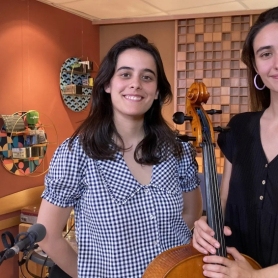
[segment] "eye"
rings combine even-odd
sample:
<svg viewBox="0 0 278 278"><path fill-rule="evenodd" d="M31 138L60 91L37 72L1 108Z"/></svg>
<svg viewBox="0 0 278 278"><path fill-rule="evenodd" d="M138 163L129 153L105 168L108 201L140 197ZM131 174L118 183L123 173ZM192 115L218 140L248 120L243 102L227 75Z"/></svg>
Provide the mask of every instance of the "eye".
<svg viewBox="0 0 278 278"><path fill-rule="evenodd" d="M124 72L119 75L124 78L128 78L132 75L131 74L127 72Z"/></svg>
<svg viewBox="0 0 278 278"><path fill-rule="evenodd" d="M142 78L143 80L148 81L152 81L153 79L153 77L149 75L143 75Z"/></svg>
<svg viewBox="0 0 278 278"><path fill-rule="evenodd" d="M260 53L260 57L267 59L268 58L272 56L272 53L270 52L265 52L261 54Z"/></svg>
<svg viewBox="0 0 278 278"><path fill-rule="evenodd" d="M145 71L144 73L143 71L141 77L143 81L148 82L155 81L156 79L156 75L151 71Z"/></svg>

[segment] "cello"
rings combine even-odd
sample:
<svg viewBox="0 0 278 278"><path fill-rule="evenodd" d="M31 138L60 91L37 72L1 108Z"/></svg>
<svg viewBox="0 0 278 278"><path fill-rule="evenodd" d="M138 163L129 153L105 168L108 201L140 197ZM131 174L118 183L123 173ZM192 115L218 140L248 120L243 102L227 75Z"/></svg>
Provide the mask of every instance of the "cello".
<svg viewBox="0 0 278 278"><path fill-rule="evenodd" d="M205 183L207 214L208 225L215 231L214 237L220 244L220 248L217 248L216 255L233 259L231 255L227 254L226 249L223 229L224 227L224 220L221 205L218 181L216 167L216 162L214 150L215 142L214 131L226 131L220 127L213 128L212 123L208 115L209 114L221 113L221 110L213 110L205 111L202 106L202 103L206 103L210 96L204 83L198 82L194 82L190 87L186 96L186 106L187 116L180 112L176 112L173 116L174 123L181 124L188 119L191 123L193 137L185 136L180 136L188 140L193 140L193 145L198 152L202 151L204 175L205 179ZM197 278L204 277L202 267L204 263L203 258L205 255L199 252L190 243L185 245L175 247L165 251L158 255L148 266L143 274L142 278ZM247 255L243 255L254 269L260 269L261 267L257 262Z"/></svg>

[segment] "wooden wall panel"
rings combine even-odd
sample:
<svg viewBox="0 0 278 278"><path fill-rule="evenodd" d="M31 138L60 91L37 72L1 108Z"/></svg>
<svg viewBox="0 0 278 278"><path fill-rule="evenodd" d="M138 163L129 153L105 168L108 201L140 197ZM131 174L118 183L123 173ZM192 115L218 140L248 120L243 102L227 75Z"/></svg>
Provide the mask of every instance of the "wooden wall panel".
<svg viewBox="0 0 278 278"><path fill-rule="evenodd" d="M210 94L210 98L203 106L205 110L212 109L222 110L222 114L216 114L211 116L213 126L226 126L232 116L238 113L248 111L249 107L248 91L247 84L247 71L246 67L240 60L243 43L251 25L258 15L239 15L235 16L224 16L207 18L185 19L176 20L176 69L175 76L176 96L174 106L174 110L186 113L186 92L194 81L204 82ZM224 160L223 155L219 149L216 153L218 173L222 173ZM190 122L177 126L181 133L190 135L191 131ZM202 172L202 163L201 154L198 154L199 171Z"/></svg>

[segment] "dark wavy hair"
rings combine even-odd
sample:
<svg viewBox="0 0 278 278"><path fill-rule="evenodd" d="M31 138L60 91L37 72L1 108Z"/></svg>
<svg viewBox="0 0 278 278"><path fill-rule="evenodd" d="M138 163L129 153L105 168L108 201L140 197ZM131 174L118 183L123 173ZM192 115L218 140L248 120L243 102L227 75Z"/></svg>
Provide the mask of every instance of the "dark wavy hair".
<svg viewBox="0 0 278 278"><path fill-rule="evenodd" d="M157 164L166 158L170 152L177 156L181 155L181 147L180 143L176 138L177 133L169 127L162 116L162 107L164 103L172 100L172 94L171 87L166 77L161 57L158 50L153 44L149 43L147 38L140 34L128 37L118 42L112 47L104 58L101 64L97 75L95 79L92 95L92 104L88 116L80 126L73 134L70 139L69 144L71 149L74 138L78 136L81 144L86 154L93 159L113 159L117 151L124 151L126 150L122 139L115 126L113 119L113 108L111 99L111 95L105 92L105 87L110 81L114 74L118 58L121 53L128 49L139 49L147 52L152 55L155 61L157 72L157 88L159 92L158 97L153 103L149 110L145 113L143 126L144 126L145 137L137 146L134 153L135 160L140 164L151 165ZM117 145L111 137L115 135L122 144L122 146Z"/></svg>
<svg viewBox="0 0 278 278"><path fill-rule="evenodd" d="M270 104L270 92L269 88L265 87L262 91L255 88L253 80L256 74L255 65L255 56L253 46L254 40L255 38L262 28L269 24L278 22L278 6L268 10L260 14L258 18L252 27L251 27L249 32L244 43L242 53L241 60L246 64L248 72L248 79L250 99L250 107L252 111L258 111L266 109ZM258 85L263 87L263 84Z"/></svg>

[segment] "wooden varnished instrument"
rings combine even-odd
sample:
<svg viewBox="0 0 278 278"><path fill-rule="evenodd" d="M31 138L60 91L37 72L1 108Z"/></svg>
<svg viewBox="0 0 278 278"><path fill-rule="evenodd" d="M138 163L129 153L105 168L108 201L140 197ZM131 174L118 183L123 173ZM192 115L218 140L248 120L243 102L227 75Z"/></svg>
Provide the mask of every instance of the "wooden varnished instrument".
<svg viewBox="0 0 278 278"><path fill-rule="evenodd" d="M216 164L214 149L215 144L214 131L221 131L221 127L213 128L208 114L221 113L221 111L213 110L205 111L201 104L208 102L209 94L204 83L194 82L189 89L186 96L186 106L187 116L180 112L175 113L173 117L174 123L181 124L186 120L190 120L192 128L192 133L193 137L186 136L187 140L194 140L193 144L197 151L202 151L205 182L206 194L207 217L209 226L215 231L215 239L220 242L221 247L217 251L216 255L226 257L233 259L232 255L227 255L223 231L224 225L223 215L221 205L218 181L217 177ZM148 266L143 274L142 278L195 278L204 277L202 267L204 254L199 253L191 244L175 247L163 252L154 259ZM259 264L250 257L243 255L253 268L257 269L261 268Z"/></svg>

